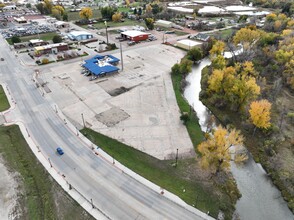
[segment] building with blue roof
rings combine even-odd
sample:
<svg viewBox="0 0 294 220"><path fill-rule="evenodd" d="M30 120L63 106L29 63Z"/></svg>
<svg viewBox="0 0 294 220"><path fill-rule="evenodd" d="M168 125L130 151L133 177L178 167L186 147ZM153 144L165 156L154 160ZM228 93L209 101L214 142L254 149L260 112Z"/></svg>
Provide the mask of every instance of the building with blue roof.
<svg viewBox="0 0 294 220"><path fill-rule="evenodd" d="M101 56L103 55L97 55L87 60L85 60L85 62L82 66L86 69L92 74L96 76L102 76L112 73L118 72L119 68L115 66L119 63L120 60L117 58L111 55Z"/></svg>

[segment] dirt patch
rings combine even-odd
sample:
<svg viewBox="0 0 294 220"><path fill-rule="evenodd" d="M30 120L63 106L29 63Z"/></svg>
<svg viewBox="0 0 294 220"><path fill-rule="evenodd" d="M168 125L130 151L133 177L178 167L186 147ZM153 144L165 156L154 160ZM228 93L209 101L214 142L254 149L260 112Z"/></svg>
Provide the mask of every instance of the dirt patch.
<svg viewBox="0 0 294 220"><path fill-rule="evenodd" d="M98 121L104 124L108 127L112 127L122 121L130 117L131 116L124 111L119 108L115 107L112 108L99 114L95 116Z"/></svg>
<svg viewBox="0 0 294 220"><path fill-rule="evenodd" d="M124 93L129 91L131 89L127 88L126 88L122 86L122 87L114 89L115 90L108 91L108 94L112 96L117 96Z"/></svg>

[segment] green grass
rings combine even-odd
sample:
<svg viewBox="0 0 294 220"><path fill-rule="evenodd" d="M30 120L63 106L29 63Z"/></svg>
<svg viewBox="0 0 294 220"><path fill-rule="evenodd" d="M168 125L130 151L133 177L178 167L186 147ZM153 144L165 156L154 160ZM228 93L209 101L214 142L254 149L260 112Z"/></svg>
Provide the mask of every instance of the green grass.
<svg viewBox="0 0 294 220"><path fill-rule="evenodd" d="M4 159L5 165L10 171L19 173L21 177L22 183L24 189L20 198L21 209L24 210L24 214L21 219L92 219L74 200L70 198L56 182L52 178L38 161L23 137L18 126L15 125L7 127L0 126L0 153Z"/></svg>
<svg viewBox="0 0 294 220"><path fill-rule="evenodd" d="M118 10L120 12L130 12L130 8L126 7L119 7Z"/></svg>
<svg viewBox="0 0 294 220"><path fill-rule="evenodd" d="M7 98L4 91L2 86L0 84L0 112L4 111L10 108L10 106Z"/></svg>
<svg viewBox="0 0 294 220"><path fill-rule="evenodd" d="M189 113L190 117L190 120L186 123L186 127L192 142L195 150L197 151L197 147L204 139L204 137L199 124L198 119L196 115L192 110L189 104L183 96L181 92L181 84L182 76L180 75L176 75L172 74L172 78L173 86L177 102L181 112L185 112Z"/></svg>
<svg viewBox="0 0 294 220"><path fill-rule="evenodd" d="M130 26L138 25L145 26L145 23L141 23L137 21L128 19L124 19L126 20L123 22L118 22L108 21L107 24L109 27L109 28L113 27ZM105 25L104 22L101 22L93 24L95 28L100 29L105 29ZM88 26L86 25L82 25L82 27L86 28Z"/></svg>
<svg viewBox="0 0 294 220"><path fill-rule="evenodd" d="M214 36L218 38L219 39L225 40L226 39L231 36L234 30L230 28L230 29L223 30L214 32L215 33L209 33L208 35Z"/></svg>
<svg viewBox="0 0 294 220"><path fill-rule="evenodd" d="M81 19L79 15L79 12L70 12L69 10L67 11L68 17L68 21L74 21L79 20ZM99 9L92 9L93 14L92 19L97 19L101 18L101 13Z"/></svg>
<svg viewBox="0 0 294 220"><path fill-rule="evenodd" d="M45 41L49 41L53 39L52 38L56 35L58 35L54 32L49 32L51 33L45 33L37 35L32 35L20 37L22 43L23 42L27 42L32 39L38 39L40 36L40 40L41 39ZM7 41L10 45L12 45L11 38L8 38Z"/></svg>
<svg viewBox="0 0 294 220"><path fill-rule="evenodd" d="M216 197L209 190L204 188L200 180L195 179L191 180L186 179L183 174L183 170L187 172L186 167L198 162L194 159L186 160L180 160L177 169L170 165L175 161L162 161L157 159L142 152L106 136L85 127L81 132L94 143L110 155L123 164L135 172L167 190L177 195L189 204L194 205L199 209L205 212L209 211L215 218L218 212L220 203ZM183 192L184 188L186 192Z"/></svg>

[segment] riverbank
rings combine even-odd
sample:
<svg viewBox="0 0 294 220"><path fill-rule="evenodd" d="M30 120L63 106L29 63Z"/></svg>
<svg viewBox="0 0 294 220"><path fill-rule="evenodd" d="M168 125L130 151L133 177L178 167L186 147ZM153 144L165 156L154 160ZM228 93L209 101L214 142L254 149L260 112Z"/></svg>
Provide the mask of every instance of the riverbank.
<svg viewBox="0 0 294 220"><path fill-rule="evenodd" d="M240 114L231 111L227 109L220 109L215 107L209 100L209 98L205 92L207 85L207 81L209 73L209 68L207 67L202 70L202 78L201 82L202 92L200 96L200 99L203 103L223 125L231 124L242 132L245 138L244 143L253 156L256 163L260 163L266 172L266 176L270 178L280 191L285 201L288 202L288 207L294 211L294 202L293 181L291 185L291 178L293 178L293 172L294 167L291 149L291 141L287 138L280 139L280 135L282 132L278 130L270 130L265 133L259 130L258 130L253 137L253 127L248 124L244 115L240 117ZM273 102L273 110L272 117L275 124L279 119L278 110Z"/></svg>

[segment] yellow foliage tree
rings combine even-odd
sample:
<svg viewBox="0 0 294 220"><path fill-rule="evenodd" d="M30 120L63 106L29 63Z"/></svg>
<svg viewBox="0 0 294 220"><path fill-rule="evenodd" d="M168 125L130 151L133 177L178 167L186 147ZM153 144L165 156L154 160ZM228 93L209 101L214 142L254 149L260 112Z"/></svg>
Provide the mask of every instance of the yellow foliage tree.
<svg viewBox="0 0 294 220"><path fill-rule="evenodd" d="M146 13L151 13L152 11L152 6L149 4L147 4L146 7L145 11L146 9Z"/></svg>
<svg viewBox="0 0 294 220"><path fill-rule="evenodd" d="M65 11L63 7L59 5L55 5L57 6L53 6L52 9L52 13L55 17L60 18L62 16L63 16Z"/></svg>
<svg viewBox="0 0 294 220"><path fill-rule="evenodd" d="M92 9L88 7L85 7L84 9L83 7L79 14L79 16L83 19L89 20L93 15Z"/></svg>
<svg viewBox="0 0 294 220"><path fill-rule="evenodd" d="M130 0L125 0L125 3L128 8L130 5Z"/></svg>
<svg viewBox="0 0 294 220"><path fill-rule="evenodd" d="M209 52L211 57L218 56L218 55L222 55L224 51L225 47L225 43L222 41L216 41L213 45L210 51Z"/></svg>
<svg viewBox="0 0 294 220"><path fill-rule="evenodd" d="M212 63L212 67L216 69L222 69L226 67L226 58L225 60L224 56L220 55L216 55L218 56L214 57L211 59Z"/></svg>
<svg viewBox="0 0 294 220"><path fill-rule="evenodd" d="M271 103L267 100L263 99L263 100L251 102L249 111L250 115L250 119L255 126L255 127L265 129L269 128L271 126L270 119Z"/></svg>
<svg viewBox="0 0 294 220"><path fill-rule="evenodd" d="M249 49L254 45L255 45L258 40L260 39L262 32L258 30L252 30L248 28L241 28L235 35L233 38L233 41L235 45L241 44L245 50L248 49Z"/></svg>
<svg viewBox="0 0 294 220"><path fill-rule="evenodd" d="M121 21L122 17L122 14L120 12L116 12L116 13L112 15L112 21L117 22Z"/></svg>
<svg viewBox="0 0 294 220"><path fill-rule="evenodd" d="M214 131L208 138L207 140L198 145L198 150L202 155L200 163L202 167L206 169L210 169L213 173L217 174L221 171L225 171L230 168L230 161L235 159L231 155L230 148L233 144L236 148L243 145L243 137L238 130L233 129L230 131L226 129L219 125ZM239 161L243 161L247 159L247 155L243 153L239 153L239 155L235 158Z"/></svg>

